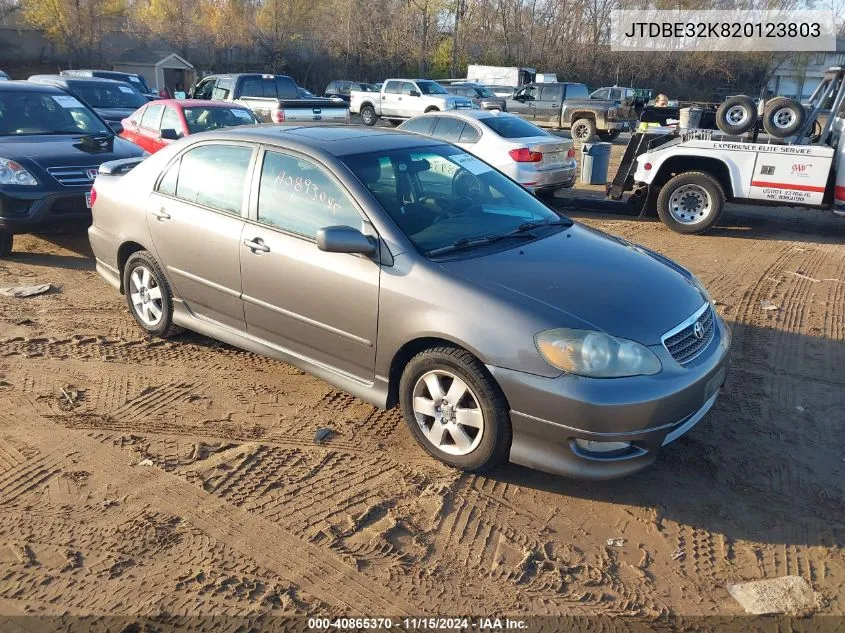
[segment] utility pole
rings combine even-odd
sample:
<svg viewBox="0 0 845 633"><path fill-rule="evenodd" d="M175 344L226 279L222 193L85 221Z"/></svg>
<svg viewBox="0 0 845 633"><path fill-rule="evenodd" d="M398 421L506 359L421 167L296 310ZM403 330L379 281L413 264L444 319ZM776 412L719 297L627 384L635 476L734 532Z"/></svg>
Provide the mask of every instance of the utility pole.
<svg viewBox="0 0 845 633"><path fill-rule="evenodd" d="M466 10L466 0L456 0L455 19L453 33L450 70L450 77L454 79L457 75L458 57L458 33L460 20Z"/></svg>

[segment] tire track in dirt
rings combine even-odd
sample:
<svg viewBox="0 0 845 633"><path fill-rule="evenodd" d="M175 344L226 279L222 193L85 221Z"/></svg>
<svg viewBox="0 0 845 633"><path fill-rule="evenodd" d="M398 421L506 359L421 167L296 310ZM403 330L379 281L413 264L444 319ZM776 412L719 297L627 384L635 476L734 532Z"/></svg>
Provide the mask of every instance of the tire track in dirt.
<svg viewBox="0 0 845 633"><path fill-rule="evenodd" d="M189 522L211 536L229 544L265 567L276 572L328 604L342 603L350 612L363 613L405 614L414 612L415 608L360 573L319 548L293 537L281 527L244 510L239 510L179 478L155 467L139 471L112 450L81 433L65 430L40 418L30 418L30 432L36 434L34 438L52 448L41 464L30 464L25 470L8 472L0 480L0 503L8 504L12 498L53 476L60 469L48 467L55 462L59 462L72 452L94 459L98 469L114 481L134 490L134 496L147 499L159 509ZM231 538L235 534L240 534L242 538Z"/></svg>

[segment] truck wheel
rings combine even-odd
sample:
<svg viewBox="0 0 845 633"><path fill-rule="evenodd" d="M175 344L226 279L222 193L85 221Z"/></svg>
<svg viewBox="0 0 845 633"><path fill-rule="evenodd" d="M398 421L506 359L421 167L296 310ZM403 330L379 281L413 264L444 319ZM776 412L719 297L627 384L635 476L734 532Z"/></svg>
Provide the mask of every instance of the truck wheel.
<svg viewBox="0 0 845 633"><path fill-rule="evenodd" d="M778 97L768 102L765 108L763 116L763 126L766 133L775 138L786 138L798 132L805 122L807 113L803 105L797 100L784 97Z"/></svg>
<svg viewBox="0 0 845 633"><path fill-rule="evenodd" d="M0 258L4 257L8 257L12 252L14 235L10 232L4 231L0 231Z"/></svg>
<svg viewBox="0 0 845 633"><path fill-rule="evenodd" d="M719 218L724 208L725 198L724 190L718 181L709 174L702 172L686 172L677 175L668 181L661 189L657 201L657 210L661 221L673 231L684 234L697 234L708 230Z"/></svg>
<svg viewBox="0 0 845 633"><path fill-rule="evenodd" d="M377 118L374 108L370 105L366 105L361 108L360 115L363 123L368 126L372 126L376 124Z"/></svg>
<svg viewBox="0 0 845 633"><path fill-rule="evenodd" d="M616 129L612 130L606 130L597 132L599 138L603 141L607 142L611 142L620 136L622 130Z"/></svg>
<svg viewBox="0 0 845 633"><path fill-rule="evenodd" d="M754 101L749 97L741 95L729 98L723 103L719 107L716 114L716 122L718 129L727 134L736 135L740 135L749 131L756 125L757 119L757 107Z"/></svg>
<svg viewBox="0 0 845 633"><path fill-rule="evenodd" d="M573 139L579 142L584 143L590 142L596 135L596 127L595 122L589 119L578 119L573 124L570 132Z"/></svg>

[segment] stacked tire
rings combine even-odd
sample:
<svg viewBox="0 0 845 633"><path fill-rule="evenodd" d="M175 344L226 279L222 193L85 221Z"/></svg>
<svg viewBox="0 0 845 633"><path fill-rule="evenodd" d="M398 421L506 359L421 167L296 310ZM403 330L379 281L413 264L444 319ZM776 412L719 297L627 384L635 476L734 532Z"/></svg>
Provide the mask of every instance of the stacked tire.
<svg viewBox="0 0 845 633"><path fill-rule="evenodd" d="M807 112L803 105L797 100L785 97L777 97L767 102L762 115L762 123L764 131L771 137L781 139L793 136L801 130L806 122ZM749 96L741 95L731 97L721 104L716 115L717 127L724 133L738 136L754 130L758 123L758 106Z"/></svg>

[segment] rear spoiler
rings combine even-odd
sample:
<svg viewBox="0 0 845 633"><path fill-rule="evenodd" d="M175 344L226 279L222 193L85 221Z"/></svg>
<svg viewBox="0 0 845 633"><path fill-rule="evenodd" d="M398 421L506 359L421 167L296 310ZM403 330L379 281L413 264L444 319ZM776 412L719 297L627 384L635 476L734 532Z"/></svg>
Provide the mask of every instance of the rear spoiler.
<svg viewBox="0 0 845 633"><path fill-rule="evenodd" d="M115 160L102 163L99 168L98 173L102 175L124 175L130 171L144 160L145 156L143 157L139 157Z"/></svg>

